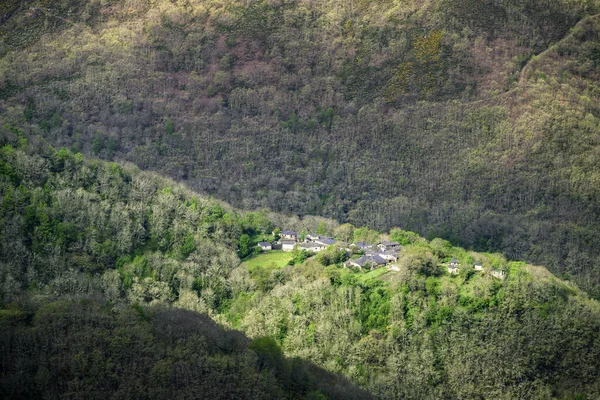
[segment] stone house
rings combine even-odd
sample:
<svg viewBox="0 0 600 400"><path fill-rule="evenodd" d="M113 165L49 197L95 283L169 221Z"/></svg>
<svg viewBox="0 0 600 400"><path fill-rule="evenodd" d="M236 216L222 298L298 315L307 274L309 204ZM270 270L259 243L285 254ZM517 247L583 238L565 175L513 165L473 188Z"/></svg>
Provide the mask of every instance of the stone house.
<svg viewBox="0 0 600 400"><path fill-rule="evenodd" d="M272 250L272 244L268 242L259 242L258 245L263 251L267 251Z"/></svg>
<svg viewBox="0 0 600 400"><path fill-rule="evenodd" d="M345 263L345 267L357 267L361 269L366 268L373 270L378 268L387 264L386 260L378 255L364 255L359 258L354 260L350 260Z"/></svg>
<svg viewBox="0 0 600 400"><path fill-rule="evenodd" d="M377 247L382 251L399 250L400 246L399 242L395 242L385 241L378 244L377 243Z"/></svg>
<svg viewBox="0 0 600 400"><path fill-rule="evenodd" d="M294 240L292 241L297 241L298 239L298 235L296 232L289 230L285 230L280 232L280 237L282 241L288 240L289 241Z"/></svg>

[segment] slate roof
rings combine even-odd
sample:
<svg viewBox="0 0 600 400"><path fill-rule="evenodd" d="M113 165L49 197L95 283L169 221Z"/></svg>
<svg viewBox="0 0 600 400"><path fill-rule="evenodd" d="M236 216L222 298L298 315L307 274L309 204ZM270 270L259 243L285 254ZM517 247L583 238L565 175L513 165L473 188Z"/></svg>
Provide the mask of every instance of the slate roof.
<svg viewBox="0 0 600 400"><path fill-rule="evenodd" d="M370 256L392 256L398 258L399 256L399 250L389 250L383 251L379 249L366 249L365 251L365 255Z"/></svg>
<svg viewBox="0 0 600 400"><path fill-rule="evenodd" d="M322 248L327 247L323 245L318 243L310 242L312 243L302 243L300 246L305 249L318 248Z"/></svg>
<svg viewBox="0 0 600 400"><path fill-rule="evenodd" d="M394 242L385 241L380 243L380 244L386 246L386 247L390 246L391 247L398 246L401 244L398 242Z"/></svg>
<svg viewBox="0 0 600 400"><path fill-rule="evenodd" d="M280 235L297 235L297 233L293 231L287 230L285 230L280 232Z"/></svg>
<svg viewBox="0 0 600 400"><path fill-rule="evenodd" d="M367 264L371 264L380 265L386 264L386 262L384 259L377 255L367 255L363 256L358 259L352 261L353 263L358 265L361 267Z"/></svg>
<svg viewBox="0 0 600 400"><path fill-rule="evenodd" d="M267 242L259 242L258 245L261 246L271 246L271 243Z"/></svg>
<svg viewBox="0 0 600 400"><path fill-rule="evenodd" d="M322 238L318 239L318 242L323 244L326 245L331 245L336 243L336 241L334 239L330 238Z"/></svg>
<svg viewBox="0 0 600 400"><path fill-rule="evenodd" d="M296 241L292 240L282 240L282 245L287 244L296 244Z"/></svg>
<svg viewBox="0 0 600 400"><path fill-rule="evenodd" d="M365 242L357 242L353 244L356 247L360 249L365 249L374 247L372 246L374 245Z"/></svg>
<svg viewBox="0 0 600 400"><path fill-rule="evenodd" d="M385 264L386 264L386 260L381 257L377 255L375 256L373 256L369 257L371 261L372 261L378 265Z"/></svg>

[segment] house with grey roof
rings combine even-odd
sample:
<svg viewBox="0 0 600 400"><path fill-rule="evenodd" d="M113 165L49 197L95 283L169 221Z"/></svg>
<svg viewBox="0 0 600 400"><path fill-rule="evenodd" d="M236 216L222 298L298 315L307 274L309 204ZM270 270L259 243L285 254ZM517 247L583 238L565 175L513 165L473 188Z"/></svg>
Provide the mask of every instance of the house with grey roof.
<svg viewBox="0 0 600 400"><path fill-rule="evenodd" d="M399 251L394 250L390 250L388 251L380 252L378 255L390 263L393 262L397 262L399 257Z"/></svg>
<svg viewBox="0 0 600 400"><path fill-rule="evenodd" d="M353 246L360 250L365 250L370 249L374 247L373 245L365 242L360 241L352 244L350 245Z"/></svg>
<svg viewBox="0 0 600 400"><path fill-rule="evenodd" d="M320 237L320 238L315 240L314 242L325 246L329 246L335 244L336 242L337 241L332 238L326 237Z"/></svg>
<svg viewBox="0 0 600 400"><path fill-rule="evenodd" d="M483 264L481 262L477 261L474 264L474 270L479 272L483 272Z"/></svg>
<svg viewBox="0 0 600 400"><path fill-rule="evenodd" d="M400 244L399 242L395 242L386 241L379 243L377 246L379 249L383 251L396 250L400 248Z"/></svg>
<svg viewBox="0 0 600 400"><path fill-rule="evenodd" d="M370 249L365 250L364 254L368 256L376 256L380 257L389 263L393 262L397 262L397 261L399 257L399 251L395 250L382 251L377 246L376 248Z"/></svg>
<svg viewBox="0 0 600 400"><path fill-rule="evenodd" d="M361 269L367 268L372 270L378 268L387 264L386 260L378 255L364 255L357 259L347 261L344 265L347 267L357 267Z"/></svg>
<svg viewBox="0 0 600 400"><path fill-rule="evenodd" d="M289 230L285 230L280 232L280 236L282 240L292 240L297 241L298 239L298 235L296 232Z"/></svg>
<svg viewBox="0 0 600 400"><path fill-rule="evenodd" d="M305 236L305 241L308 242L315 241L321 238L320 237L320 236L316 234L312 233L310 233Z"/></svg>
<svg viewBox="0 0 600 400"><path fill-rule="evenodd" d="M301 243L300 247L305 250L317 253L327 248L328 247L324 245L319 243L313 242L309 242L305 243Z"/></svg>
<svg viewBox="0 0 600 400"><path fill-rule="evenodd" d="M296 245L297 244L295 240L283 240L281 241L282 249L285 252L290 252L294 250L294 248Z"/></svg>
<svg viewBox="0 0 600 400"><path fill-rule="evenodd" d="M379 255L380 250L377 248L373 248L375 249L366 249L364 250L364 254L370 256Z"/></svg>
<svg viewBox="0 0 600 400"><path fill-rule="evenodd" d="M259 242L258 245L263 251L267 251L272 250L272 244L268 242Z"/></svg>

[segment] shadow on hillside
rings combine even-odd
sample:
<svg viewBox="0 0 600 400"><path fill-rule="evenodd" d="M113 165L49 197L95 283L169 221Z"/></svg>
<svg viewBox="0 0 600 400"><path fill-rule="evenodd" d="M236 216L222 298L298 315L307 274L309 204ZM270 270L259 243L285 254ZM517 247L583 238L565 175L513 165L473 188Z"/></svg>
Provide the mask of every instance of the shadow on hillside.
<svg viewBox="0 0 600 400"><path fill-rule="evenodd" d="M160 307L144 308L137 306L115 307L108 303L85 300L81 301L59 301L42 305L32 313L17 308L0 310L0 393L4 399L20 398L159 399L175 398L238 399L274 398L307 399L323 399L323 395L331 399L370 399L372 395L352 384L343 376L331 373L305 360L285 358L274 340L267 338L248 339L242 332L222 328L207 316L185 310Z"/></svg>

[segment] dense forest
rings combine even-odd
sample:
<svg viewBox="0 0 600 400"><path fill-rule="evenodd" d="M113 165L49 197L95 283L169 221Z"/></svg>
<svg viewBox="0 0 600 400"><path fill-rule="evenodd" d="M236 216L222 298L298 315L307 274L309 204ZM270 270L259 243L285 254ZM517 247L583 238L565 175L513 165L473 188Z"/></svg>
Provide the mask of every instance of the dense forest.
<svg viewBox="0 0 600 400"><path fill-rule="evenodd" d="M217 398L395 398L422 399L525 398L596 399L600 393L600 304L574 284L554 277L544 268L508 260L500 253L478 253L453 246L443 238L430 240L396 227L386 234L318 217L297 218L269 212L241 212L220 201L199 196L180 184L128 164L111 163L85 157L68 149L54 150L42 139L13 129L0 136L0 389L3 398L77 397L94 398ZM262 256L249 248L279 227L330 235L344 241L396 240L403 245L395 270L355 271L341 266L346 255L335 245L312 257L304 251L289 252L284 265L257 262ZM472 269L475 260L486 268L506 271L503 280ZM446 264L451 257L462 263L459 275L448 274Z"/></svg>
<svg viewBox="0 0 600 400"><path fill-rule="evenodd" d="M236 249L244 225L239 215L219 202L201 198L155 175L142 173L135 168L84 160L81 154L72 154L68 150L54 151L39 141L29 151L15 150L10 144L0 149L0 355L0 393L3 398L94 398L169 399L174 397L215 399L248 398L364 399L371 396L341 377L298 358L286 358L277 342L266 335L249 339L240 332L219 327L206 313L215 314L231 296L230 271L239 265ZM21 137L16 144L27 147L27 139ZM31 151L35 146L42 155Z"/></svg>
<svg viewBox="0 0 600 400"><path fill-rule="evenodd" d="M507 257L540 263L566 278L570 276L595 297L600 297L600 226L599 129L600 6L597 0L440 0L430 1L188 0L182 1L152 0L6 0L0 6L0 122L23 130L28 135L42 135L54 145L110 160L127 161L185 182L189 187L242 208L320 215L381 231L398 225L431 239L438 236L474 250L503 252Z"/></svg>
<svg viewBox="0 0 600 400"><path fill-rule="evenodd" d="M315 399L372 399L369 393L354 386L344 379L297 358L286 359L275 341L269 338L259 338L252 341L239 332L225 330L205 315L179 309L145 309L137 305L133 307L115 307L110 303L88 299L77 301L55 301L24 309L12 308L0 310L0 331L2 352L0 390L3 399L81 398L90 399L170 399L174 398L199 399L274 399L296 398Z"/></svg>

